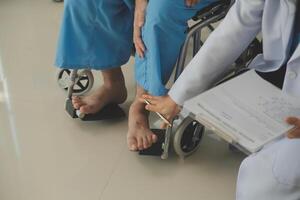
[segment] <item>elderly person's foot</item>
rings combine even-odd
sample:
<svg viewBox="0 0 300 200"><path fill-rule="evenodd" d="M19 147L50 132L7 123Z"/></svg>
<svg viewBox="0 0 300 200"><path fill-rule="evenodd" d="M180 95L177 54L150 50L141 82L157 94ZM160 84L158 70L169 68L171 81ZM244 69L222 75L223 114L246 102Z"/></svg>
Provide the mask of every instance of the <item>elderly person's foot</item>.
<svg viewBox="0 0 300 200"><path fill-rule="evenodd" d="M126 100L127 96L127 91L125 85L124 78L122 72L120 68L110 70L102 71L103 78L104 80L104 84L98 89L93 93L90 95L79 97L80 96L75 96L72 98L72 102L75 109L80 110L81 113L87 114L91 114L96 113L101 110L104 106L110 103L114 103L119 104L123 103Z"/></svg>
<svg viewBox="0 0 300 200"><path fill-rule="evenodd" d="M148 111L146 111L144 107L144 103L140 102L139 99L144 92L145 94L144 90L139 87L138 86L137 92L137 96L135 100L130 107L129 116L127 139L128 147L131 151L134 151L146 149L150 147L151 145L157 141L157 136L151 131L149 127L148 116Z"/></svg>

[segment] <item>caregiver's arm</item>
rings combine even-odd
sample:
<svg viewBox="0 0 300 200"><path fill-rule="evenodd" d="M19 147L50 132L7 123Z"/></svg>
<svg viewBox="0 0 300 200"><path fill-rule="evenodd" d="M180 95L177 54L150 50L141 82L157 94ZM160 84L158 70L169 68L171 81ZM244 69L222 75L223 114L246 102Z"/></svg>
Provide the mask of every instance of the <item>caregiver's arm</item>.
<svg viewBox="0 0 300 200"><path fill-rule="evenodd" d="M211 34L198 53L189 64L169 92L169 96L161 97L155 97L147 95L143 97L151 101L157 102L157 104L147 105L146 109L153 111L159 112L169 118L171 118L179 112L178 105L182 105L186 100L199 94L206 90L227 71L230 66L247 47L256 36L261 29L263 8L265 4L265 0L237 0L230 10L227 15L214 32Z"/></svg>

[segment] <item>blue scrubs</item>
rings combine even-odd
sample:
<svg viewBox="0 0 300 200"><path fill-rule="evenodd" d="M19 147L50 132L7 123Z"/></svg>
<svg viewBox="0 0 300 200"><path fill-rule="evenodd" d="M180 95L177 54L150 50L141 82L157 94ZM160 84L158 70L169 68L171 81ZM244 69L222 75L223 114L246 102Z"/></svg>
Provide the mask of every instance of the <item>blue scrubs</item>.
<svg viewBox="0 0 300 200"><path fill-rule="evenodd" d="M103 70L121 66L127 62L130 56L133 40L134 0L66 0L62 25L58 46L56 61L56 66L63 68L76 69L91 68L89 69ZM185 4L185 0L150 0L147 8L145 24L142 31L142 37L147 49L144 60L136 56L135 63L135 77L138 84L151 94L158 96L167 94L167 90L164 85L168 80L175 64L181 47L184 41L187 22L197 11L216 0L203 0L195 6L191 8L187 8Z"/></svg>

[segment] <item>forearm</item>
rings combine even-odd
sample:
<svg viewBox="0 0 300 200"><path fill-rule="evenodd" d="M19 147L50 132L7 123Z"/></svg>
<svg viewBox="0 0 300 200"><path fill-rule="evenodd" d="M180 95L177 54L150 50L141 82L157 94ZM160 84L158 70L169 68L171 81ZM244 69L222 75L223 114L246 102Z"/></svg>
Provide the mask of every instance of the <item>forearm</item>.
<svg viewBox="0 0 300 200"><path fill-rule="evenodd" d="M223 74L227 71L230 66L247 47L259 32L261 28L261 24L262 12L264 4L264 0L239 0L233 5L228 14L218 27L209 37L198 53L189 64L169 92L170 97L179 105L183 105L186 100L206 90Z"/></svg>

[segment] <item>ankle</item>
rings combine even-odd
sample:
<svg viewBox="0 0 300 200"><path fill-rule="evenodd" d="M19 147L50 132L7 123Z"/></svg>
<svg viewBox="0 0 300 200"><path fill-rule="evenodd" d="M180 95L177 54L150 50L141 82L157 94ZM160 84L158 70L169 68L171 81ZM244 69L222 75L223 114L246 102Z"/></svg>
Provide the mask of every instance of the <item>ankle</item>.
<svg viewBox="0 0 300 200"><path fill-rule="evenodd" d="M138 113L148 116L149 113L150 112L145 109L145 104L136 99L135 99L131 105L130 109L132 113Z"/></svg>
<svg viewBox="0 0 300 200"><path fill-rule="evenodd" d="M115 82L107 81L103 83L103 87L104 87L109 90L123 90L125 87L126 89L125 84L124 82L120 82L116 81Z"/></svg>

